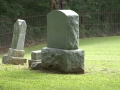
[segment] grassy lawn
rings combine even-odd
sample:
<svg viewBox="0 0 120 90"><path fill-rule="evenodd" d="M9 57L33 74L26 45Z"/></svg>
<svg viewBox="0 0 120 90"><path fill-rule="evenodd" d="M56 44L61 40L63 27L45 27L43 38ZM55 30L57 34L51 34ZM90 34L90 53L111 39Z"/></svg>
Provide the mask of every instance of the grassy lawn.
<svg viewBox="0 0 120 90"><path fill-rule="evenodd" d="M111 37L102 37L90 38L80 39L80 48L84 50L85 50L85 74L58 74L45 72L39 71L35 71L28 69L27 64L23 66L19 65L18 66L10 65L3 65L1 62L2 55L0 55L0 90L45 90L120 90L120 36L115 36ZM46 46L46 44L42 44L44 45L32 46L34 47L25 48L26 53L25 58L30 59L31 51L36 50L40 50L41 48Z"/></svg>

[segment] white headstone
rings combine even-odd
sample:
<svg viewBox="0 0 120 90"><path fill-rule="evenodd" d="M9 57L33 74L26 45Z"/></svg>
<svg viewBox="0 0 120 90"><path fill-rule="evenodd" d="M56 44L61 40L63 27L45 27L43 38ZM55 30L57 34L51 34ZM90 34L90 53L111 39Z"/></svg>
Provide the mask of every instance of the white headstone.
<svg viewBox="0 0 120 90"><path fill-rule="evenodd" d="M18 19L14 25L13 37L12 40L11 48L9 48L8 53L8 55L4 55L2 59L2 63L7 64L14 64L19 65L17 64L22 64L26 63L26 59L24 57L24 52L25 54L24 48L24 44L25 40L26 30L27 26L25 21L20 19Z"/></svg>
<svg viewBox="0 0 120 90"><path fill-rule="evenodd" d="M18 19L14 25L13 39L12 40L11 48L15 49L22 50L24 49L24 45L26 30L27 26L25 21L20 19Z"/></svg>

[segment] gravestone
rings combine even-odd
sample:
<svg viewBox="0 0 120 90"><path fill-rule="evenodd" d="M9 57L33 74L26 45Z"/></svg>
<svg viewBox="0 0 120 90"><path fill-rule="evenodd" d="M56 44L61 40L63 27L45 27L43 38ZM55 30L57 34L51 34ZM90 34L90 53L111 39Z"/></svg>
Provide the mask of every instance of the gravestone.
<svg viewBox="0 0 120 90"><path fill-rule="evenodd" d="M37 51L32 51L31 56L31 60L28 60L28 62L29 68L34 69L40 69L41 67L41 50L35 50Z"/></svg>
<svg viewBox="0 0 120 90"><path fill-rule="evenodd" d="M48 13L47 18L47 47L44 47L41 51L41 56L42 60L41 67L45 69L53 69L61 71L67 73L84 73L84 51L80 49L79 48L79 15L75 12L71 10L55 10Z"/></svg>
<svg viewBox="0 0 120 90"><path fill-rule="evenodd" d="M14 29L13 34L12 42L11 46L8 51L8 54L3 56L2 61L2 63L7 64L16 64L14 65L22 64L26 63L26 59L24 57L25 52L24 49L24 44L25 40L26 30L27 26L25 21L20 19L18 19L14 25Z"/></svg>

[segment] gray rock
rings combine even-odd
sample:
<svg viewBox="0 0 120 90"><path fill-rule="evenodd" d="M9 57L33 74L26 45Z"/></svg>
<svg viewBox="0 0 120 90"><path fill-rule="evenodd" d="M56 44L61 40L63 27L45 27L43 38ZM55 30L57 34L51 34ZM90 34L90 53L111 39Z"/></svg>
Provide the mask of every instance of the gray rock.
<svg viewBox="0 0 120 90"><path fill-rule="evenodd" d="M29 69L30 67L31 69L31 64L34 62L41 62L41 59L37 59L39 60L28 60Z"/></svg>
<svg viewBox="0 0 120 90"><path fill-rule="evenodd" d="M11 62L8 56L9 55L3 55L2 59L2 63L5 64L10 64Z"/></svg>
<svg viewBox="0 0 120 90"><path fill-rule="evenodd" d="M32 69L36 70L41 69L41 62L32 62L31 66L31 70Z"/></svg>
<svg viewBox="0 0 120 90"><path fill-rule="evenodd" d="M75 73L73 72L77 73L75 72L80 73L84 73L84 51L79 49L73 50L65 50L61 49L49 48L43 48L41 52L42 60L41 67L45 69L56 69L66 73Z"/></svg>

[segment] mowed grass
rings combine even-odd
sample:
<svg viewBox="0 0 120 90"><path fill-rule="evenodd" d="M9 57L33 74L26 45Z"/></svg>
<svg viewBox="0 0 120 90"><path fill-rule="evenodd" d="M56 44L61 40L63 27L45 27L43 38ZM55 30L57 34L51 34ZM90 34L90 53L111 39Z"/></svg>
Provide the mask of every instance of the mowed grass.
<svg viewBox="0 0 120 90"><path fill-rule="evenodd" d="M111 37L100 37L90 38L80 39L80 49L83 49L85 52L85 74L61 74L45 72L36 70L37 71L31 70L29 69L27 64L23 66L19 65L18 66L14 65L5 65L0 63L0 89L7 90L120 90L120 36L113 36ZM25 58L30 59L31 55L31 51L36 50L40 50L41 48L46 46L46 44L42 44L44 45L39 45L27 48L25 48L26 53ZM1 54L0 57L0 61L2 57L2 55Z"/></svg>

